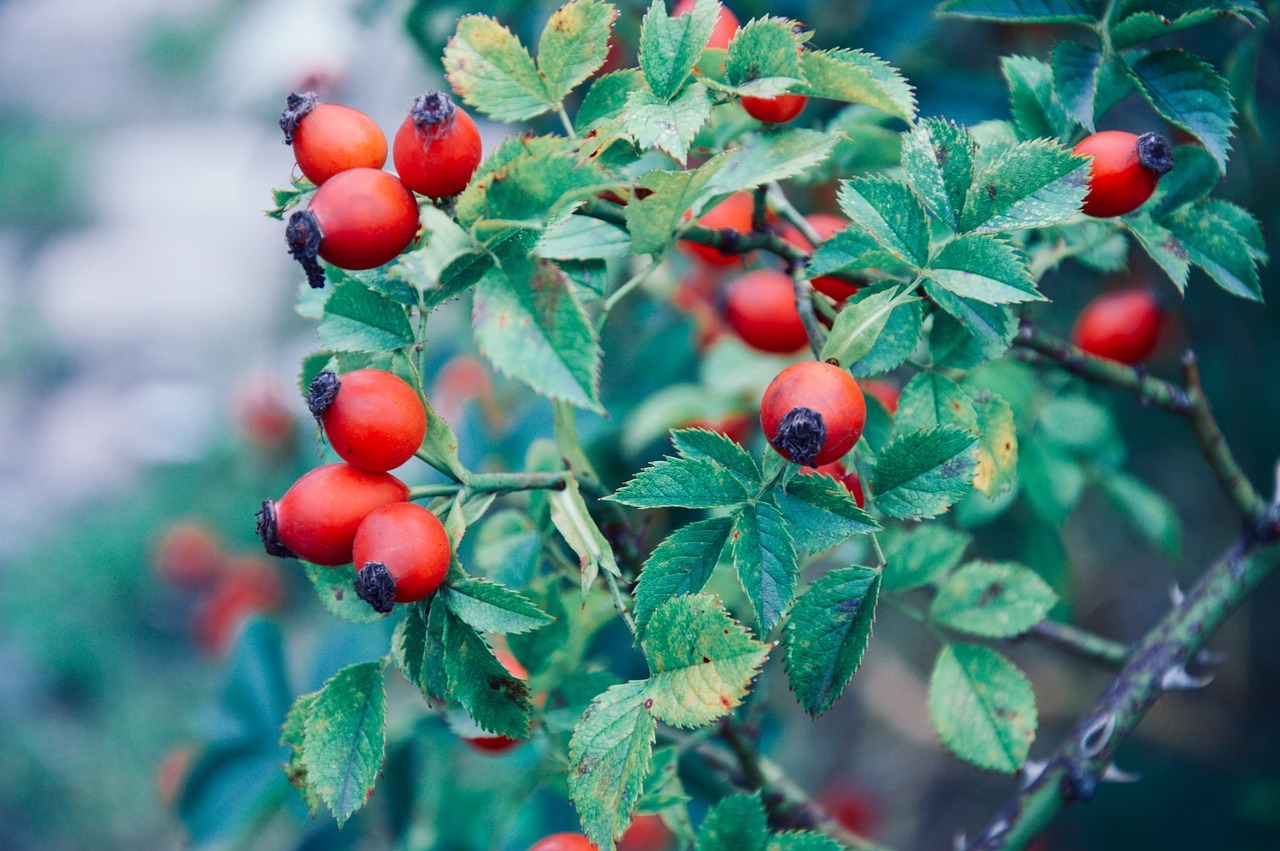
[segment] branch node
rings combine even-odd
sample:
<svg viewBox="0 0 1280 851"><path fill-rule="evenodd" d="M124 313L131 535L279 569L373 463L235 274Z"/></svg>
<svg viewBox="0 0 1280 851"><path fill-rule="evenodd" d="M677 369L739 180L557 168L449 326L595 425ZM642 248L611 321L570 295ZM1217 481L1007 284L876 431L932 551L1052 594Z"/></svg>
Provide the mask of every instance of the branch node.
<svg viewBox="0 0 1280 851"><path fill-rule="evenodd" d="M1059 784L1059 792L1063 799L1069 803L1076 801L1087 802L1093 798L1097 790L1097 781L1082 765L1076 765L1063 775Z"/></svg>
<svg viewBox="0 0 1280 851"><path fill-rule="evenodd" d="M1117 718L1114 712L1108 711L1098 716L1082 730L1079 740L1080 751L1088 759L1092 759L1102 752L1110 741L1117 725Z"/></svg>

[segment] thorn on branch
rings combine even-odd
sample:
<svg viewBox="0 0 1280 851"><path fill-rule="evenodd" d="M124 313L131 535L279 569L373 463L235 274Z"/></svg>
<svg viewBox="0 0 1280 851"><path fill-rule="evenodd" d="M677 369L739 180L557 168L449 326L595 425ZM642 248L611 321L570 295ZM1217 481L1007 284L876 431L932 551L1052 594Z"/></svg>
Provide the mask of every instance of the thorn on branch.
<svg viewBox="0 0 1280 851"><path fill-rule="evenodd" d="M1128 772L1118 768L1113 761L1105 769L1102 779L1104 782L1117 783L1134 783L1141 779L1140 774Z"/></svg>
<svg viewBox="0 0 1280 851"><path fill-rule="evenodd" d="M1214 678L1214 672L1209 672L1200 676L1190 675L1185 668L1179 665L1174 665L1164 672L1161 679L1161 685L1164 690L1195 690L1207 686Z"/></svg>
<svg viewBox="0 0 1280 851"><path fill-rule="evenodd" d="M1182 605L1186 598L1185 594L1180 587L1178 583L1175 582L1170 589L1170 596L1173 606L1178 607Z"/></svg>
<svg viewBox="0 0 1280 851"><path fill-rule="evenodd" d="M1029 789L1042 775L1045 770L1048 766L1048 760L1035 760L1027 759L1024 763L1021 770L1021 781L1023 790Z"/></svg>

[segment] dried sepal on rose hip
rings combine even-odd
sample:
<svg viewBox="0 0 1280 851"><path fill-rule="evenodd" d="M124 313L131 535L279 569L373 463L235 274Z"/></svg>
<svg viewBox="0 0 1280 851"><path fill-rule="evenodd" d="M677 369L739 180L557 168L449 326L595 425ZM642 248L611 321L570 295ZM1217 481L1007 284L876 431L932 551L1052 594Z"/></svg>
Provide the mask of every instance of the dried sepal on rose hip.
<svg viewBox="0 0 1280 851"><path fill-rule="evenodd" d="M373 168L352 168L335 175L318 188L305 210L294 211L287 224L286 239L290 254L304 267L311 288L321 288L326 280L318 258L342 269L357 270L373 268L389 263L414 241L419 227L419 209L412 192L392 174Z"/></svg>
<svg viewBox="0 0 1280 851"><path fill-rule="evenodd" d="M865 400L857 383L847 371L830 363L807 361L785 368L766 389L761 405L761 425L768 443L784 458L803 466L816 467L838 460L850 451L862 434L866 416Z"/></svg>
<svg viewBox="0 0 1280 851"><path fill-rule="evenodd" d="M318 467L299 478L279 500L266 499L257 514L257 532L268 555L286 558L299 558L320 566L338 566L352 563L355 536L362 521L374 510L389 503L407 502L410 490L403 482L388 473L362 470L347 463L336 463Z"/></svg>
<svg viewBox="0 0 1280 851"><path fill-rule="evenodd" d="M343 105L320 103L315 92L290 93L279 122L286 143L292 146L296 162L304 175L318 186L340 172L359 167L381 169L386 162L388 151L386 137L373 119L361 111Z"/></svg>
<svg viewBox="0 0 1280 851"><path fill-rule="evenodd" d="M330 445L339 456L352 465L366 470L384 472L397 468L410 459L420 447L426 434L427 418L422 401L410 384L390 372L369 368L338 375L328 369L319 373L309 385L308 403L310 411L323 428Z"/></svg>
<svg viewBox="0 0 1280 851"><path fill-rule="evenodd" d="M393 144L393 159L397 173L404 184L415 192L433 199L441 199L455 196L464 190L481 162L482 146L478 129L471 117L442 91L428 91L415 98L411 110L397 131Z"/></svg>
<svg viewBox="0 0 1280 851"><path fill-rule="evenodd" d="M1140 136L1122 131L1105 131L1089 135L1074 147L1073 154L1090 158L1089 190L1081 210L1091 217L1111 217L1123 215L1136 210L1150 198L1160 179L1173 167L1173 147L1167 139L1155 133L1147 133Z"/></svg>
<svg viewBox="0 0 1280 851"><path fill-rule="evenodd" d="M429 510L412 502L397 502L374 509L360 524L353 542L353 558L356 569L355 592L376 611L384 614L391 611L395 603L417 602L435 592L445 580L450 566L452 551L447 533L439 519Z"/></svg>

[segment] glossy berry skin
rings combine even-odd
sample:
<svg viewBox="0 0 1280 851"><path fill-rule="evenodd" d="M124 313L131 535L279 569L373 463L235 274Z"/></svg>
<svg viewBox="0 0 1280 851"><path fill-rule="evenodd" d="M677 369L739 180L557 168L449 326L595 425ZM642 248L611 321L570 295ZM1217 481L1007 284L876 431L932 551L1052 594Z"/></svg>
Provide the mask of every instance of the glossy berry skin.
<svg viewBox="0 0 1280 851"><path fill-rule="evenodd" d="M309 282L315 289L324 285L323 271L315 260L316 255L339 268L353 270L375 268L391 261L413 242L419 227L418 205L413 195L394 175L373 168L354 168L339 173L324 183L313 196L306 210L295 212L290 219L286 234L290 252L306 269Z"/></svg>
<svg viewBox="0 0 1280 851"><path fill-rule="evenodd" d="M770 98L746 96L741 98L741 103L746 112L752 117L767 124L782 124L790 121L800 114L809 100L806 95L784 94Z"/></svg>
<svg viewBox="0 0 1280 851"><path fill-rule="evenodd" d="M815 469L802 470L801 475L809 475L824 474L831 477L844 486L854 498L858 508L865 508L864 493L860 478L856 472L847 471L844 465L839 461L834 461L823 465Z"/></svg>
<svg viewBox="0 0 1280 851"><path fill-rule="evenodd" d="M865 400L856 382L848 372L834 365L816 361L806 361L786 368L778 374L766 390L761 403L761 423L766 439L777 452L789 460L805 466L818 467L840 459L853 447L862 434L866 415Z"/></svg>
<svg viewBox="0 0 1280 851"><path fill-rule="evenodd" d="M725 290L724 313L729 325L742 340L752 347L765 352L788 354L798 351L807 344L808 339L796 305L793 284L789 275L774 269L760 269L748 273L730 282Z"/></svg>
<svg viewBox="0 0 1280 851"><path fill-rule="evenodd" d="M393 145L393 159L398 176L410 189L429 198L440 199L457 195L466 187L481 162L482 146L479 131L471 117L445 94L437 91L430 91L416 97L412 108L396 133Z"/></svg>
<svg viewBox="0 0 1280 851"><path fill-rule="evenodd" d="M316 102L313 92L302 95L291 95L280 122L285 134L286 143L291 144L297 164L302 173L315 184L320 185L342 171L360 167L381 169L386 162L388 151L386 137L373 119L362 112L346 106Z"/></svg>
<svg viewBox="0 0 1280 851"><path fill-rule="evenodd" d="M489 754L502 754L524 743L519 740L500 735L493 736L477 736L464 739L465 743L474 750ZM528 672L504 647L494 647L494 656L512 676L524 680L528 679ZM556 837L552 836L541 841L548 842ZM562 834L569 836L577 836L577 834ZM593 844L584 847L594 848ZM553 848L559 846L547 846ZM540 847L541 843L535 847Z"/></svg>
<svg viewBox="0 0 1280 851"><path fill-rule="evenodd" d="M283 557L296 557L320 566L338 566L352 563L354 539L360 524L373 510L390 503L408 501L409 490L401 481L388 473L365 471L345 463L336 463L319 467L305 474L277 501L267 500L258 514L258 531L268 554Z"/></svg>
<svg viewBox="0 0 1280 851"><path fill-rule="evenodd" d="M819 276L810 281L815 289L838 302L842 302L861 289L861 285L832 276ZM815 213L805 217L823 243L848 227L849 223L841 217L825 213ZM805 251L812 251L815 247L798 229L788 223L778 227L778 234L788 242Z"/></svg>
<svg viewBox="0 0 1280 851"><path fill-rule="evenodd" d="M1153 193L1160 178L1173 167L1172 147L1166 139L1151 132L1142 136L1120 131L1103 131L1087 137L1075 146L1073 154L1091 158L1089 188L1082 210L1085 214L1094 217L1112 217L1126 214L1139 208Z"/></svg>
<svg viewBox="0 0 1280 851"><path fill-rule="evenodd" d="M1122 363L1132 365L1145 360L1156 347L1162 325L1163 311L1151 292L1145 289L1131 288L1100 295L1089 303L1077 318L1072 335L1074 344L1088 353Z"/></svg>
<svg viewBox="0 0 1280 851"><path fill-rule="evenodd" d="M361 369L339 376L327 370L319 374L310 384L309 403L312 413L323 426L326 436L335 452L348 463L365 470L383 472L395 469L410 459L421 445L427 429L426 411L419 396L407 382L392 373L376 369Z"/></svg>
<svg viewBox="0 0 1280 851"><path fill-rule="evenodd" d="M394 502L375 509L360 524L353 542L353 562L358 572L355 591L379 612L390 612L394 603L409 603L424 599L439 588L448 573L452 553L449 539L442 523L430 510L412 502Z"/></svg>
<svg viewBox="0 0 1280 851"><path fill-rule="evenodd" d="M712 229L727 229L745 233L752 231L752 220L754 201L750 193L743 191L732 194L702 215L698 222L701 226ZM728 266L740 262L741 255L734 253L723 253L717 248L688 241L681 241L681 245L689 252L706 263L716 266Z"/></svg>
<svg viewBox="0 0 1280 851"><path fill-rule="evenodd" d="M582 834L565 832L551 835L541 840L531 847L528 851L598 851L597 846L590 842L588 838Z"/></svg>
<svg viewBox="0 0 1280 851"><path fill-rule="evenodd" d="M737 17L722 2L716 24L708 41L707 48L727 50L729 44L740 27L740 23ZM680 0L674 6L672 16L677 17L681 15L690 13L694 8L695 0Z"/></svg>

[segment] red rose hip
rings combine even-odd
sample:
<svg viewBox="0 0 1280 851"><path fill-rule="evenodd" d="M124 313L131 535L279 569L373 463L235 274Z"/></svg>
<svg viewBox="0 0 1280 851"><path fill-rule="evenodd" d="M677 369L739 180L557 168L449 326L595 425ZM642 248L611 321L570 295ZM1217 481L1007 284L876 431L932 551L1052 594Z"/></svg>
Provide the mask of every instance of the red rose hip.
<svg viewBox="0 0 1280 851"><path fill-rule="evenodd" d="M1087 137L1076 145L1073 152L1077 155L1091 158L1089 188L1081 211L1092 217L1112 217L1126 214L1137 209L1151 196L1160 178L1173 167L1173 149L1168 140L1154 133L1148 133L1141 136L1121 131L1103 131Z"/></svg>
<svg viewBox="0 0 1280 851"><path fill-rule="evenodd" d="M741 191L730 195L699 218L698 224L709 229L724 230L745 233L751 231L754 206L754 200L750 192ZM724 253L717 248L685 240L681 240L681 244L685 250L708 264L716 266L728 266L739 262L741 255L735 252Z"/></svg>
<svg viewBox="0 0 1280 851"><path fill-rule="evenodd" d="M442 523L430 510L411 502L396 502L373 510L358 527L353 544L353 562L357 569L355 588L358 595L380 613L390 612L394 604L418 601L433 593L443 582L448 572L451 559L450 541Z"/></svg>
<svg viewBox="0 0 1280 851"><path fill-rule="evenodd" d="M726 289L724 312L729 325L744 342L761 351L784 354L794 353L806 345L808 340L804 326L797 309L792 281L786 273L772 269L761 269L750 272L731 282Z"/></svg>
<svg viewBox="0 0 1280 851"><path fill-rule="evenodd" d="M866 415L865 401L856 382L847 371L828 363L808 361L785 368L766 389L761 405L761 423L766 438L775 451L792 462L806 466L817 467L838 460L852 448L862 434Z"/></svg>
<svg viewBox="0 0 1280 851"><path fill-rule="evenodd" d="M324 183L313 196L306 210L294 212L288 222L286 237L290 253L303 267L313 288L323 288L325 277L316 256L342 269L357 270L375 268L391 261L413 242L419 226L418 207L413 194L394 175L372 168L354 168L339 173Z"/></svg>
<svg viewBox="0 0 1280 851"><path fill-rule="evenodd" d="M445 94L438 91L428 91L416 98L410 111L396 134L393 145L393 159L397 173L406 186L418 193L434 199L448 198L463 191L479 166L482 156L482 145L478 129L471 117Z"/></svg>
<svg viewBox="0 0 1280 851"><path fill-rule="evenodd" d="M1162 325L1163 311L1151 291L1138 288L1130 288L1100 295L1089 303L1078 317L1073 330L1072 339L1076 346L1091 354L1126 364L1133 365L1146 359L1156 347Z"/></svg>
<svg viewBox="0 0 1280 851"><path fill-rule="evenodd" d="M807 95L783 94L771 98L747 96L741 97L741 103L746 112L759 121L770 124L779 124L791 121L803 110L808 100Z"/></svg>
<svg viewBox="0 0 1280 851"><path fill-rule="evenodd" d="M399 467L411 458L421 445L427 426L425 409L419 396L407 382L392 373L376 369L361 369L339 376L328 370L322 372L311 382L308 399L309 408L323 428L333 450L347 462L364 470L383 472Z"/></svg>
<svg viewBox="0 0 1280 851"><path fill-rule="evenodd" d="M362 167L381 169L385 163L388 152L386 137L373 119L356 109L336 104L320 103L314 91L301 94L290 94L279 122L285 137L285 143L292 146L296 162L302 173L318 186L338 173L353 168Z"/></svg>
<svg viewBox="0 0 1280 851"><path fill-rule="evenodd" d="M811 280L813 288L840 303L860 290L862 285L832 276L819 276ZM845 229L849 223L838 216L825 213L815 213L805 217L823 243ZM788 242L805 251L811 251L816 247L796 228L788 223L778 228L778 234Z"/></svg>
<svg viewBox="0 0 1280 851"><path fill-rule="evenodd" d="M334 463L317 468L300 477L279 501L266 499L258 513L257 530L269 555L287 558L298 558L322 566L338 566L352 563L354 538L361 523L373 510L389 503L407 501L410 493L406 485L388 473L365 471L345 463Z"/></svg>

